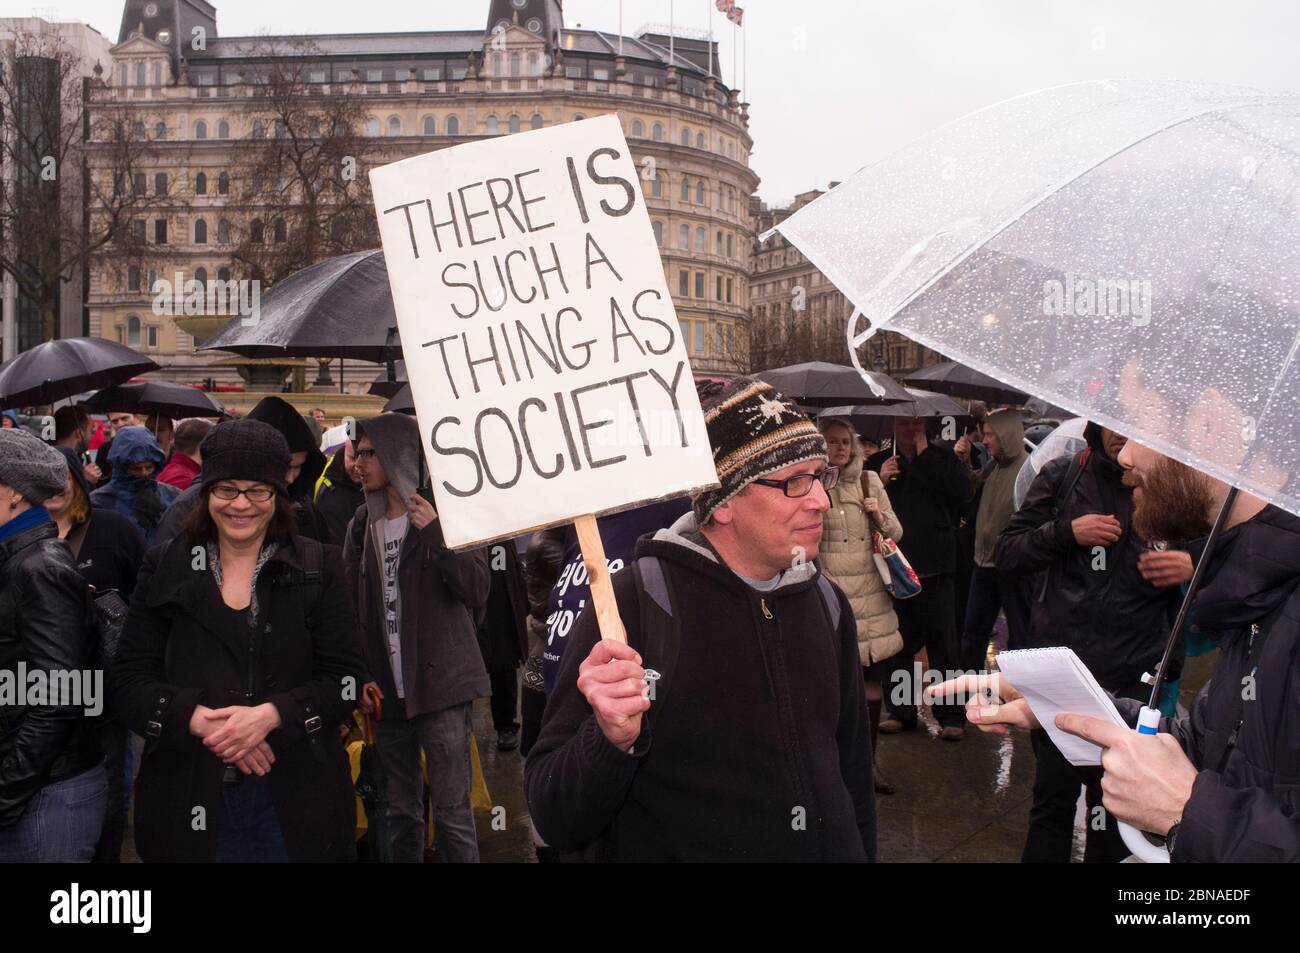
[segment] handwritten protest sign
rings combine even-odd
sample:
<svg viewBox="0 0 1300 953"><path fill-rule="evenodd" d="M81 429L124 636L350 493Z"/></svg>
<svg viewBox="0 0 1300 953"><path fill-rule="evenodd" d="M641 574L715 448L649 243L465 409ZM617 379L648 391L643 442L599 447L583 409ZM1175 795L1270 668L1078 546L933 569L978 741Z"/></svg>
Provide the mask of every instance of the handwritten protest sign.
<svg viewBox="0 0 1300 953"><path fill-rule="evenodd" d="M438 151L375 169L370 175L406 364L445 539L453 549L475 545L590 514L607 512L717 484L716 475L687 357L632 157L616 117L608 116Z"/></svg>

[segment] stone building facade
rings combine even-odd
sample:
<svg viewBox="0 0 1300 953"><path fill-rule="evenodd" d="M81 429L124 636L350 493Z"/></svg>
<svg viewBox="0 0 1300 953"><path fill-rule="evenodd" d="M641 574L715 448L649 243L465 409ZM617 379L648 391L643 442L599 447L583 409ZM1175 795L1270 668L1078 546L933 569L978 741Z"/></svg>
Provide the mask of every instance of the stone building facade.
<svg viewBox="0 0 1300 953"><path fill-rule="evenodd" d="M242 276L229 254L235 239L223 222L249 200L247 185L236 180L241 144L279 133L253 119L255 96L271 52L305 57L304 74L319 97L353 97L363 106L369 164L379 164L485 137L510 134L610 113L618 114L639 167L666 274L695 372L736 373L748 368L749 278L754 241L749 201L759 181L751 169L747 105L717 77L716 46L705 37L644 31L632 38L565 28L560 0L490 0L485 30L308 36L309 52L292 37L219 37L216 9L202 0L127 0L111 70L98 78L96 95L103 108L129 111L133 131L156 140L158 165L132 176L139 186L175 197L174 203L133 226L144 239L141 260L132 266L106 260L91 273L88 301L91 333L141 348L179 381L235 382L234 370L195 350L195 339L168 316L153 313L151 286L178 273L204 280ZM265 241L284 240L268 223Z"/></svg>

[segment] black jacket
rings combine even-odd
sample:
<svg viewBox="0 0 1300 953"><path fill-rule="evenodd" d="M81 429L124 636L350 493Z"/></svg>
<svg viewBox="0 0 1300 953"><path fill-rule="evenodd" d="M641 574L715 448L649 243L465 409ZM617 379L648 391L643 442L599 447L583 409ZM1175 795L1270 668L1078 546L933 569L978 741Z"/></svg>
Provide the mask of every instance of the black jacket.
<svg viewBox="0 0 1300 953"><path fill-rule="evenodd" d="M340 448L329 463L315 496L314 505L317 515L326 528L330 542L342 545L346 537L346 528L358 509L364 501L364 494L361 488L347 473L344 448Z"/></svg>
<svg viewBox="0 0 1300 953"><path fill-rule="evenodd" d="M1056 498L1069 474L1072 456L1050 461L1035 478L1022 504L997 540L996 563L997 571L1021 576L1047 570L1033 593L1029 636L1034 645L1062 645L1071 647L1106 690L1146 699L1148 691L1139 681L1145 672L1154 672L1164 650L1171 622L1180 602L1179 586L1157 589L1141 577L1136 564L1146 545L1130 528L1133 510L1132 489L1122 484L1123 469L1105 453L1098 427L1091 423L1085 431L1091 450L1069 496L1057 507ZM1120 539L1100 555L1076 542L1070 525L1074 519L1087 514L1113 515L1123 527ZM1172 662L1167 679L1179 677L1182 655Z"/></svg>
<svg viewBox="0 0 1300 953"><path fill-rule="evenodd" d="M24 663L28 672L83 672L95 667L90 593L54 523L47 521L21 531L0 544L0 669L16 677L18 664ZM0 827L8 827L20 819L30 799L48 784L86 772L102 759L96 720L85 715L90 699L84 705L58 704L26 705L26 693L13 704L0 705ZM50 698L46 701L76 701L68 698Z"/></svg>
<svg viewBox="0 0 1300 953"><path fill-rule="evenodd" d="M224 764L188 731L195 707L274 704L283 724L266 738L277 759L268 776L290 861L347 861L354 857L355 805L348 760L335 728L349 720L362 680L355 621L337 547L323 547L321 581L306 579L305 550L322 544L296 536L281 545L259 574L256 590L260 609L259 625L252 629L225 607L210 569L193 570L189 538L182 536L166 546L155 546L147 555L125 627L113 675L117 717L147 740L135 796L136 847L144 861L212 861L215 829L224 819L222 792ZM203 808L204 825L196 831L195 808Z"/></svg>
<svg viewBox="0 0 1300 953"><path fill-rule="evenodd" d="M146 549L144 535L131 519L113 510L105 508L92 508L83 524L73 528L67 539L71 548L75 542L77 567L87 582L97 591L115 590L129 601ZM55 446L67 462L71 473L89 501L92 489L84 474L78 455L69 448Z"/></svg>
<svg viewBox="0 0 1300 953"><path fill-rule="evenodd" d="M900 471L896 478L884 484L893 508L903 527L904 535L899 547L920 577L954 572L957 567L958 531L961 507L973 497L975 487L967 474L969 468L947 447L930 443L926 450L911 459L899 455ZM878 473L891 454L887 449L868 457L865 467Z"/></svg>
<svg viewBox="0 0 1300 953"><path fill-rule="evenodd" d="M532 818L547 843L564 851L588 850L593 859L616 861L861 861L875 859L875 809L869 727L853 611L841 592L839 626L833 629L813 571L790 569L776 589L763 593L747 585L712 553L688 513L670 529L640 540L637 554L659 556L680 624L680 644L670 693L642 719L642 732L629 755L608 743L576 682L579 667L599 639L596 612L584 611L572 628L538 739L525 763L525 785ZM643 647L634 574L625 570L614 574L615 593L631 647Z"/></svg>
<svg viewBox="0 0 1300 953"><path fill-rule="evenodd" d="M1300 862L1300 518L1270 506L1252 519L1227 531L1212 557L1203 587L1194 603L1192 621L1200 630L1218 635L1220 652L1211 681L1201 689L1187 717L1162 723L1162 730L1174 732L1187 755L1200 770L1183 813L1172 858L1176 862ZM1135 724L1139 703L1117 698L1119 711Z"/></svg>

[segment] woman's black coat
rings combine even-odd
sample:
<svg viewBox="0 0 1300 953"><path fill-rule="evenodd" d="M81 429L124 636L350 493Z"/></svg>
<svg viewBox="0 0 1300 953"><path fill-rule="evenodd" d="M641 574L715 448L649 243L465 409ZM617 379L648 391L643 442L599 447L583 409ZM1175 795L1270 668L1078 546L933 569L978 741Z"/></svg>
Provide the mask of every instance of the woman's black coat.
<svg viewBox="0 0 1300 953"><path fill-rule="evenodd" d="M274 704L283 723L265 739L277 758L268 776L290 861L348 861L354 857L355 809L348 760L335 728L350 719L360 682L361 662L352 602L347 593L339 551L296 535L281 545L258 576L259 625L252 630L233 631L211 572L183 534L169 544L150 549L139 578L114 669L115 703L118 717L147 740L138 780L134 813L137 849L144 861L212 861L215 847L214 830L225 820L221 797L225 765L188 731L194 707ZM317 550L321 576L312 580L310 548Z"/></svg>

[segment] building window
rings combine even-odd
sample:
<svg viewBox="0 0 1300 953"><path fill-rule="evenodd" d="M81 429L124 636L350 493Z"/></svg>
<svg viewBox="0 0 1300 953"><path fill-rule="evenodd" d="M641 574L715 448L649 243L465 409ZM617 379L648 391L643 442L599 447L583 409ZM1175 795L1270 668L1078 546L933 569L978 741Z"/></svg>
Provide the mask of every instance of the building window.
<svg viewBox="0 0 1300 953"><path fill-rule="evenodd" d="M162 78L162 64L156 61L153 65L153 86L161 86L163 81Z"/></svg>
<svg viewBox="0 0 1300 953"><path fill-rule="evenodd" d="M726 237L726 256L730 258L734 257L733 252L734 248L733 241L733 234L728 233Z"/></svg>
<svg viewBox="0 0 1300 953"><path fill-rule="evenodd" d="M286 138L287 132L285 122L280 118L276 118L273 122L273 135L275 139L280 140Z"/></svg>
<svg viewBox="0 0 1300 953"><path fill-rule="evenodd" d="M528 71L527 75L534 77L541 76L540 60L537 52L530 52L528 55ZM534 18L528 22L529 27L532 32L538 32L540 29L540 22ZM535 25L538 29L532 29Z"/></svg>
<svg viewBox="0 0 1300 953"><path fill-rule="evenodd" d="M440 68L425 68L422 73L423 79L426 81L438 81L441 77L441 72Z"/></svg>
<svg viewBox="0 0 1300 953"><path fill-rule="evenodd" d="M691 143L691 136L689 128L682 128L680 136L680 144L683 146L689 147Z"/></svg>
<svg viewBox="0 0 1300 953"><path fill-rule="evenodd" d="M218 268L218 280L225 282L231 281L231 270L227 267Z"/></svg>
<svg viewBox="0 0 1300 953"><path fill-rule="evenodd" d="M134 219L131 224L131 232L133 241L138 244L143 245L145 241L146 230L145 221L142 219Z"/></svg>
<svg viewBox="0 0 1300 953"><path fill-rule="evenodd" d="M204 267L201 266L196 268L193 274L194 280L200 285L206 287L208 279L208 275Z"/></svg>
<svg viewBox="0 0 1300 953"><path fill-rule="evenodd" d="M592 72L592 79L599 81L609 81L610 75L608 68L597 67L593 67Z"/></svg>
<svg viewBox="0 0 1300 953"><path fill-rule="evenodd" d="M401 135L401 122L399 117L393 116L388 119L387 126L387 133L388 137L397 137Z"/></svg>
<svg viewBox="0 0 1300 953"><path fill-rule="evenodd" d="M664 243L664 226L662 221L655 220L652 225L655 237L656 243L659 247L662 247Z"/></svg>
<svg viewBox="0 0 1300 953"><path fill-rule="evenodd" d="M521 129L521 122L520 117L516 114L512 114L508 120L508 129L510 134L517 134Z"/></svg>
<svg viewBox="0 0 1300 953"><path fill-rule="evenodd" d="M423 136L432 136L436 135L436 117L428 116L423 119Z"/></svg>
<svg viewBox="0 0 1300 953"><path fill-rule="evenodd" d="M202 119L195 122L194 131L194 138L198 140L204 140L208 138L207 125Z"/></svg>
<svg viewBox="0 0 1300 953"><path fill-rule="evenodd" d="M138 266L133 265L128 267L127 272L127 290L136 292L140 291L140 270Z"/></svg>
<svg viewBox="0 0 1300 953"><path fill-rule="evenodd" d="M127 318L127 346L139 349L141 341L141 323L139 317L132 315Z"/></svg>
<svg viewBox="0 0 1300 953"><path fill-rule="evenodd" d="M573 121L577 122L578 121L582 121L586 118L584 114L575 114L573 117Z"/></svg>
<svg viewBox="0 0 1300 953"><path fill-rule="evenodd" d="M726 299L727 303L732 303L733 299L734 285L733 278L728 277L726 281Z"/></svg>
<svg viewBox="0 0 1300 953"><path fill-rule="evenodd" d="M317 84L323 84L327 82L327 72L324 70L314 70L310 72L309 82Z"/></svg>
<svg viewBox="0 0 1300 953"><path fill-rule="evenodd" d="M679 319L679 329L684 346L689 349L691 340L690 327L690 322L685 320Z"/></svg>
<svg viewBox="0 0 1300 953"><path fill-rule="evenodd" d="M696 181L696 203L700 205L705 205L707 201L705 182L701 179Z"/></svg>
<svg viewBox="0 0 1300 953"><path fill-rule="evenodd" d="M663 188L663 179L662 174L657 173L651 183L651 195L655 198L662 198Z"/></svg>
<svg viewBox="0 0 1300 953"><path fill-rule="evenodd" d="M531 117L530 124L531 129L538 130L543 128L544 122L542 115L538 113L536 113Z"/></svg>
<svg viewBox="0 0 1300 953"><path fill-rule="evenodd" d="M400 68L394 70L394 80L397 82L404 82L410 78L411 74L411 70L404 68Z"/></svg>
<svg viewBox="0 0 1300 953"><path fill-rule="evenodd" d="M695 272L695 297L703 300L706 296L706 276L704 272Z"/></svg>
<svg viewBox="0 0 1300 953"><path fill-rule="evenodd" d="M579 66L570 65L565 67L565 77L568 79L581 79L583 76L582 68Z"/></svg>
<svg viewBox="0 0 1300 953"><path fill-rule="evenodd" d="M715 301L721 302L723 299L723 277L721 275L716 276L715 285Z"/></svg>
<svg viewBox="0 0 1300 953"><path fill-rule="evenodd" d="M715 252L718 256L722 256L724 247L723 240L723 235L720 230L716 232L715 239Z"/></svg>
<svg viewBox="0 0 1300 953"><path fill-rule="evenodd" d="M707 239L704 227L697 227L695 233L695 251L698 253L704 253L707 249Z"/></svg>
<svg viewBox="0 0 1300 953"><path fill-rule="evenodd" d="M696 147L702 150L706 148L706 140L703 132L697 132L696 137Z"/></svg>
<svg viewBox="0 0 1300 953"><path fill-rule="evenodd" d="M207 244L207 224L205 220L201 218L195 221L194 232L194 244Z"/></svg>
<svg viewBox="0 0 1300 953"><path fill-rule="evenodd" d="M656 142L661 142L664 138L664 128L662 124L655 122L652 127L652 140Z"/></svg>
<svg viewBox="0 0 1300 953"><path fill-rule="evenodd" d="M147 289L150 294L156 293L157 289L157 272L151 268L147 274Z"/></svg>
<svg viewBox="0 0 1300 953"><path fill-rule="evenodd" d="M265 138L265 129L263 121L259 119L255 119L252 125L251 132L252 138L257 139Z"/></svg>
<svg viewBox="0 0 1300 953"><path fill-rule="evenodd" d="M273 243L282 244L287 241L287 229L286 224L283 218L276 218L273 224Z"/></svg>
<svg viewBox="0 0 1300 953"><path fill-rule="evenodd" d="M165 140L167 136L167 132L165 123L161 121L155 124L154 135L155 140L160 141Z"/></svg>
<svg viewBox="0 0 1300 953"><path fill-rule="evenodd" d="M364 128L364 135L367 137L379 137L379 121L372 117L367 119Z"/></svg>
<svg viewBox="0 0 1300 953"><path fill-rule="evenodd" d="M499 120L494 114L487 117L485 124L485 132L489 135L499 135Z"/></svg>
<svg viewBox="0 0 1300 953"><path fill-rule="evenodd" d="M259 219L254 219L250 225L250 241L254 243L264 243L265 239L265 230L263 221Z"/></svg>
<svg viewBox="0 0 1300 953"><path fill-rule="evenodd" d="M510 78L520 78L522 70L521 65L521 54L517 51L510 53L509 62L509 74Z"/></svg>
<svg viewBox="0 0 1300 953"><path fill-rule="evenodd" d="M155 173L155 193L160 196L168 194L168 177L166 173Z"/></svg>
<svg viewBox="0 0 1300 953"><path fill-rule="evenodd" d="M698 321L694 323L694 352L698 354L704 354L706 349L706 323L702 321Z"/></svg>
<svg viewBox="0 0 1300 953"><path fill-rule="evenodd" d="M684 203L689 203L691 195L690 185L690 181L688 177L683 177L680 192L680 200Z"/></svg>
<svg viewBox="0 0 1300 953"><path fill-rule="evenodd" d="M217 243L222 244L230 244L230 227L227 220L219 219L217 227Z"/></svg>
<svg viewBox="0 0 1300 953"><path fill-rule="evenodd" d="M218 195L228 195L229 193L230 181L228 173L224 172L221 172L218 177Z"/></svg>
<svg viewBox="0 0 1300 953"><path fill-rule="evenodd" d="M373 83L382 81L383 77L383 69L371 69L367 71L367 81Z"/></svg>
<svg viewBox="0 0 1300 953"><path fill-rule="evenodd" d="M146 86L146 65L142 62L136 63L135 78L135 86ZM137 333L137 344L138 342L138 331Z"/></svg>
<svg viewBox="0 0 1300 953"><path fill-rule="evenodd" d="M167 219L155 219L154 240L156 244L167 244Z"/></svg>
<svg viewBox="0 0 1300 953"><path fill-rule="evenodd" d="M468 70L466 66L453 66L451 69L451 79L454 81L460 81L466 78Z"/></svg>
<svg viewBox="0 0 1300 953"><path fill-rule="evenodd" d="M151 325L146 328L147 334L146 342L146 347L150 349L157 349L158 345L157 326Z"/></svg>
<svg viewBox="0 0 1300 953"><path fill-rule="evenodd" d="M453 136L459 135L459 120L457 116L449 116L446 121L445 126L446 135Z"/></svg>
<svg viewBox="0 0 1300 953"><path fill-rule="evenodd" d="M128 64L124 62L119 65L119 85L124 87L129 85L129 79Z"/></svg>
<svg viewBox="0 0 1300 953"><path fill-rule="evenodd" d="M690 239L690 227L685 224L679 225L679 236L678 245L680 250L689 251L691 246Z"/></svg>
<svg viewBox="0 0 1300 953"><path fill-rule="evenodd" d="M217 137L224 140L230 138L230 129L228 121L224 120L218 121L217 133Z"/></svg>
<svg viewBox="0 0 1300 953"><path fill-rule="evenodd" d="M685 270L679 270L679 284L678 295L684 298L689 296L690 284L689 272Z"/></svg>
<svg viewBox="0 0 1300 953"><path fill-rule="evenodd" d="M630 135L634 138L644 138L645 131L644 124L641 120L637 119L631 123L631 128Z"/></svg>

